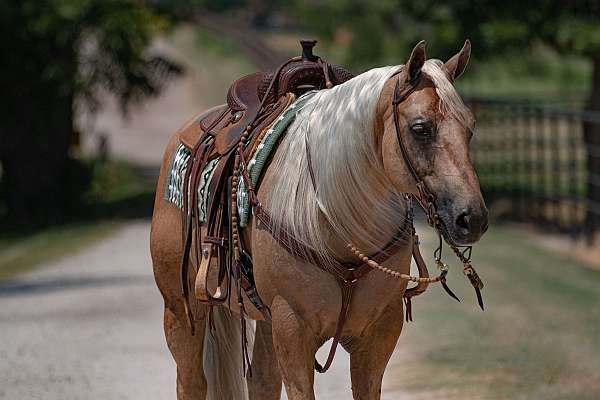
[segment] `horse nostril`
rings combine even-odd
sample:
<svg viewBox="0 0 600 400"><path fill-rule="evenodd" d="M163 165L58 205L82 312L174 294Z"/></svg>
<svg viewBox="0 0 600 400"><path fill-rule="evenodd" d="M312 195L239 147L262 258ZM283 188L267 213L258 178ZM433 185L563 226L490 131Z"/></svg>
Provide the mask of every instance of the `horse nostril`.
<svg viewBox="0 0 600 400"><path fill-rule="evenodd" d="M471 228L471 221L470 210L468 209L464 209L458 216L456 220L456 225L460 228L468 232L470 232Z"/></svg>

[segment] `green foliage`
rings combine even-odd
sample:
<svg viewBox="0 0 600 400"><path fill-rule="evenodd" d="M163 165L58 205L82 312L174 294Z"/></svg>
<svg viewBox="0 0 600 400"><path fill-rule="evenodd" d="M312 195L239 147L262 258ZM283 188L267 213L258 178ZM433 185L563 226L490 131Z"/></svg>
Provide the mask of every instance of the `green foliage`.
<svg viewBox="0 0 600 400"><path fill-rule="evenodd" d="M17 222L39 224L46 220L53 220L70 211L73 188L80 188L78 178L73 175L68 151L73 139L74 109L83 103L94 112L100 105L98 94L110 93L120 100L124 110L131 104L158 93L169 79L182 72L181 67L149 49L154 34L167 26L166 20L157 16L142 2L134 0L24 0L18 1L0 2L0 52L4 56L0 67L0 95L5 106L0 109L0 161L2 165L8 212Z"/></svg>
<svg viewBox="0 0 600 400"><path fill-rule="evenodd" d="M222 12L231 10L246 5L247 0L151 0L147 2L155 9L160 12L174 17L178 19L187 19L206 10L210 12Z"/></svg>
<svg viewBox="0 0 600 400"><path fill-rule="evenodd" d="M405 0L400 3L389 0L336 0L325 2L314 0L298 0L292 3L307 26L324 37L331 38L342 28L352 33L351 50L348 55L349 60L367 66L376 65L385 60L385 53L391 50L401 50L404 55L413 45L423 38L428 39L428 51L443 60L456 52L465 38L471 38L477 57L493 55L510 49L523 51L530 45L542 42L561 52L583 55L589 57L600 53L600 26L598 19L600 3L589 0L577 0L565 3L547 0L519 1L469 0L459 0L442 4L433 0Z"/></svg>
<svg viewBox="0 0 600 400"><path fill-rule="evenodd" d="M27 0L19 2L3 2L0 6L0 51L11 55L2 67L2 83L17 91L32 85L40 86L53 85L62 93L72 92L85 95L86 99L95 103L97 92L102 89L114 94L125 104L157 93L165 79L181 71L178 66L157 55L148 55L147 48L156 29L164 25L162 21L138 2L127 0L52 0L46 1Z"/></svg>
<svg viewBox="0 0 600 400"><path fill-rule="evenodd" d="M139 171L130 164L124 161L114 160L92 162L91 169L92 170L90 187L86 197L89 204L100 203L105 203L114 202L133 197L141 194L152 193L155 188L155 182L144 178Z"/></svg>

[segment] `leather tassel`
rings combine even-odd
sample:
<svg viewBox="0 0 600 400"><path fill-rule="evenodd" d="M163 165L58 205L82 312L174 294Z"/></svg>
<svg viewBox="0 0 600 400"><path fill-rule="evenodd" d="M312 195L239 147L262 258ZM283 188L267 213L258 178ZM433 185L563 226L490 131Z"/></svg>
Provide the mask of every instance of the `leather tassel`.
<svg viewBox="0 0 600 400"><path fill-rule="evenodd" d="M251 363L248 350L247 330L247 326L246 321L244 316L244 312L241 312L240 315L241 319L242 339L242 347L243 369L243 376L250 378L252 377L252 372Z"/></svg>
<svg viewBox="0 0 600 400"><path fill-rule="evenodd" d="M482 300L481 289L485 286L477 273L470 263L466 262L463 271L467 277L474 288L477 296L478 303L481 309L484 310L483 299Z"/></svg>
<svg viewBox="0 0 600 400"><path fill-rule="evenodd" d="M448 286L445 280L445 279L441 281L441 284L444 289L448 295L457 301L460 302L460 300Z"/></svg>
<svg viewBox="0 0 600 400"><path fill-rule="evenodd" d="M406 322L411 322L413 321L412 312L412 302L410 297L406 297L404 298L405 308L405 318Z"/></svg>
<svg viewBox="0 0 600 400"><path fill-rule="evenodd" d="M482 295L480 290L479 287L476 287L474 288L475 290L478 302L479 305L483 312L484 310L484 305Z"/></svg>

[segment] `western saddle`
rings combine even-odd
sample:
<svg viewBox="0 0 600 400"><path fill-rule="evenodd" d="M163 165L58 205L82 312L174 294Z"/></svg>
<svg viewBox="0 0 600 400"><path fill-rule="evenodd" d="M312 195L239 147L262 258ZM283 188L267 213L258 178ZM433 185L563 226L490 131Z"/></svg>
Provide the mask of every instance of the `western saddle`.
<svg viewBox="0 0 600 400"><path fill-rule="evenodd" d="M227 95L227 102L208 111L180 132L180 142L191 151L190 161L186 169L183 187L184 246L181 267L182 293L189 321L193 329L193 319L189 306L190 293L188 284L189 264L195 264L198 270L195 282L195 297L201 301L211 304L222 303L229 298L232 281L237 282L239 302L242 289L253 304L266 318L270 320L270 313L261 300L254 286L251 258L240 237L232 237L238 233L232 226L238 220L230 201L235 189L236 154L242 140L241 148L246 156L251 155L264 132L291 103L297 97L308 91L333 87L352 78L353 74L341 67L330 64L312 53L316 40L301 40L302 56L291 58L272 73L258 72L237 79L231 86ZM197 208L198 200L197 186L207 164L218 158L209 183L205 222L200 222ZM237 261L234 256L234 243L240 248L241 260Z"/></svg>
<svg viewBox="0 0 600 400"><path fill-rule="evenodd" d="M245 162L254 152L267 130L295 99L308 91L329 88L351 79L353 75L344 68L330 64L313 54L314 40L301 40L302 55L288 60L272 73L257 72L236 80L229 89L226 104L212 108L179 132L179 140L191 153L183 183L183 235L184 241L181 268L182 295L187 316L193 335L194 331L193 317L189 304L189 264L197 266L194 290L196 299L212 306L231 300L232 288L236 288L242 331L243 368L249 367L245 323L244 294L268 322L271 318L269 308L262 302L254 283L252 260L239 231L237 211L237 185L243 178L254 217L268 229L273 225L268 212L263 208L249 179ZM283 229L273 238L285 249L296 256L315 263L320 268L330 273L338 282L342 296L342 304L334 337L326 362L322 367L315 359L315 370L323 373L331 366L348 312L355 283L376 268L387 269L378 265L407 243L406 232L412 229L413 241L413 255L419 271L419 278L407 277L418 285L405 290L406 320L412 320L410 299L424 292L430 282L440 281L448 291L444 281L445 273L435 278L430 278L418 248L418 239L412 225L412 205L407 210L406 223L385 247L369 257L359 254L360 264L338 262L320 265L317 255ZM201 224L198 208L198 185L207 165L216 160L216 164L212 170L206 203L205 221Z"/></svg>

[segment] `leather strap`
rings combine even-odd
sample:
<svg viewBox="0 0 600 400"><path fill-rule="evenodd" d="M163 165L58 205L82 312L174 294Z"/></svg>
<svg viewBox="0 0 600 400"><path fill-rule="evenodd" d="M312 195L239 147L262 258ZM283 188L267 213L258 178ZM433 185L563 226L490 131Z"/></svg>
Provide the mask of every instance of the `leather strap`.
<svg viewBox="0 0 600 400"><path fill-rule="evenodd" d="M418 77L415 81L409 82L402 89L400 85L400 76L396 81L394 90L394 94L392 103L393 107L393 116L396 134L399 145L404 162L415 181L418 188L422 187L423 192L429 197L433 198L433 196L416 170L411 160L407 149L401 134L401 131L399 119L398 105L404 101L410 94L414 92L418 83ZM416 200L421 201L421 198Z"/></svg>

